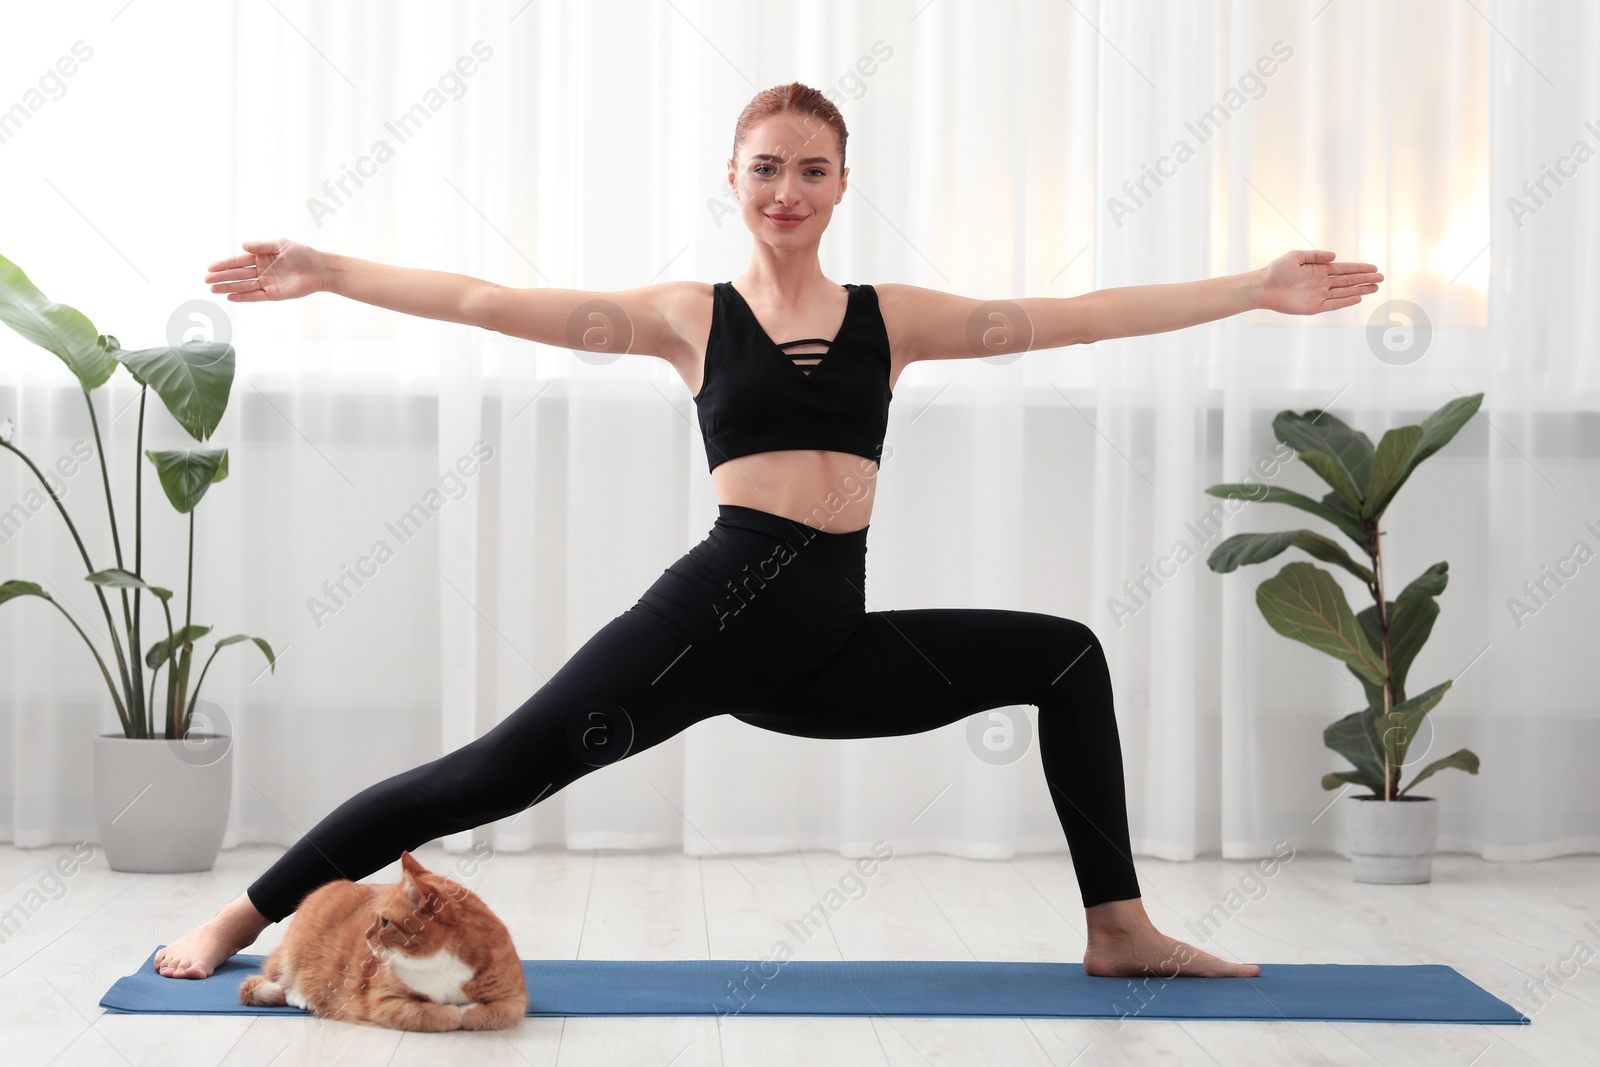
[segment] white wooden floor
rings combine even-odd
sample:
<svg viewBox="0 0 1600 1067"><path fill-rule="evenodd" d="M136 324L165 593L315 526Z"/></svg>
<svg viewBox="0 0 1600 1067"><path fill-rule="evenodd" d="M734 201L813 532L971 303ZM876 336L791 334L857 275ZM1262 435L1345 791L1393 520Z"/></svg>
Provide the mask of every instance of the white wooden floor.
<svg viewBox="0 0 1600 1067"><path fill-rule="evenodd" d="M1508 865L1442 853L1428 886L1357 886L1339 855L1299 853L1258 886L1247 862L1138 860L1146 908L1161 929L1194 944L1188 925L1236 889L1246 901L1205 948L1244 962L1446 963L1533 1018L1532 1026L1197 1022L1107 1020L712 1017L529 1019L509 1034L407 1034L306 1018L139 1016L105 1013L96 1003L111 982L239 892L281 850L253 846L224 852L211 873L157 876L111 872L98 854L58 890L40 879L67 847L22 850L0 845L0 912L38 888L25 921L0 944L0 1063L15 1064L394 1064L464 1062L480 1065L643 1064L676 1067L710 1064L920 1064L1091 1065L1115 1063L1565 1065L1597 1062L1600 1039L1600 957L1588 958L1542 1006L1521 987L1524 980L1577 965L1571 954L1579 940L1600 951L1600 855ZM545 852L494 854L468 883L508 922L523 958L764 958L781 938L803 959L977 959L1079 962L1084 944L1083 913L1065 856L990 862L900 854L878 866L863 895L840 906L827 929L804 940L785 926L836 886L853 863L827 852L701 860L677 855ZM433 845L418 851L424 864L448 871L458 858ZM264 953L282 937L279 923L249 950ZM397 864L370 879L391 880Z"/></svg>

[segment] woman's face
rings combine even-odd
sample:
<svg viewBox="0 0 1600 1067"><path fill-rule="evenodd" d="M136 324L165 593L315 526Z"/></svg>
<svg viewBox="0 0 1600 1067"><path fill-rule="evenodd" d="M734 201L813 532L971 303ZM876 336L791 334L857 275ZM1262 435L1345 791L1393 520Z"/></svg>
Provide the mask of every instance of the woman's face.
<svg viewBox="0 0 1600 1067"><path fill-rule="evenodd" d="M813 117L783 112L751 124L736 160L729 161L729 180L740 203L743 221L755 237L778 247L797 247L818 242L845 190L848 170L841 168L838 138L831 126Z"/></svg>

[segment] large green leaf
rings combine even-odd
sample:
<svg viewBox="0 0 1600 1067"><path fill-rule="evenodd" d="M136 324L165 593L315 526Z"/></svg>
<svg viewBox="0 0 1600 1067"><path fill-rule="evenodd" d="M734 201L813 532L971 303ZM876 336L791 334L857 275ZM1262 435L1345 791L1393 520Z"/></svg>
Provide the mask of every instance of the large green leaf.
<svg viewBox="0 0 1600 1067"><path fill-rule="evenodd" d="M1376 795L1382 796L1383 792L1381 776L1373 776L1361 771L1345 771L1325 774L1321 781L1322 788L1326 790L1336 789L1343 783L1348 783L1367 786Z"/></svg>
<svg viewBox="0 0 1600 1067"><path fill-rule="evenodd" d="M204 441L214 432L226 409L235 371L235 351L230 343L192 342L178 347L162 347L132 351L118 351L115 356L139 379L154 389L176 421L197 440Z"/></svg>
<svg viewBox="0 0 1600 1067"><path fill-rule="evenodd" d="M1421 426L1409 425L1388 430L1380 439L1372 466L1372 481L1359 512L1363 518L1378 519L1391 500L1424 432Z"/></svg>
<svg viewBox="0 0 1600 1067"><path fill-rule="evenodd" d="M252 642L262 651L274 673L275 673L275 657L271 646L265 639L243 634L237 634L218 640L214 647L219 649L225 646L246 641Z"/></svg>
<svg viewBox="0 0 1600 1067"><path fill-rule="evenodd" d="M1370 569L1354 560L1339 544L1327 538L1308 530L1297 531L1294 546L1321 560L1338 565L1369 585L1376 582L1376 577Z"/></svg>
<svg viewBox="0 0 1600 1067"><path fill-rule="evenodd" d="M1447 768L1463 769L1472 774L1479 774L1479 759L1471 750L1463 748L1428 765L1405 788L1400 790L1400 795L1403 795L1422 781L1438 771Z"/></svg>
<svg viewBox="0 0 1600 1067"><path fill-rule="evenodd" d="M1257 587L1257 604L1274 630L1345 662L1370 681L1381 684L1384 676L1383 663L1374 659L1370 645L1360 628L1343 592L1331 575L1310 563L1297 562L1286 565L1280 572Z"/></svg>
<svg viewBox="0 0 1600 1067"><path fill-rule="evenodd" d="M1343 500L1348 507L1359 512L1363 505L1361 494L1338 461L1324 453L1313 451L1299 452L1299 458L1333 488L1338 497Z"/></svg>
<svg viewBox="0 0 1600 1067"><path fill-rule="evenodd" d="M1335 788L1340 780L1366 785L1381 796L1384 791L1385 746L1389 746L1388 761L1390 773L1397 785L1409 746L1420 729L1422 721L1452 683L1447 681L1412 699L1396 705L1387 718L1380 709L1369 708L1348 715L1324 729L1325 745L1343 756L1355 767L1355 772L1341 772L1330 786L1330 775L1322 779L1323 788Z"/></svg>
<svg viewBox="0 0 1600 1067"><path fill-rule="evenodd" d="M1358 498L1366 495L1374 449L1370 439L1327 411L1314 409L1298 415L1291 411L1280 412L1272 422L1274 432L1279 439L1302 453L1315 452L1327 456L1342 472L1350 487Z"/></svg>
<svg viewBox="0 0 1600 1067"><path fill-rule="evenodd" d="M1480 408L1484 394L1480 392L1469 396L1461 397L1449 402L1429 415L1422 424L1424 433L1411 462L1411 467L1414 468L1449 442L1459 430Z"/></svg>
<svg viewBox="0 0 1600 1067"><path fill-rule="evenodd" d="M1246 533L1230 536L1217 546L1206 560L1209 568L1218 573L1228 573L1243 565L1261 562L1276 556L1293 544L1297 531L1283 531L1267 533Z"/></svg>
<svg viewBox="0 0 1600 1067"><path fill-rule="evenodd" d="M42 589L41 585L23 580L9 580L0 584L0 604L21 596L36 596L53 601L52 597Z"/></svg>
<svg viewBox="0 0 1600 1067"><path fill-rule="evenodd" d="M170 637L161 639L153 644L146 655L146 665L153 669L168 659L187 642L192 642L210 631L213 627L196 624L192 624L178 630Z"/></svg>
<svg viewBox="0 0 1600 1067"><path fill-rule="evenodd" d="M1406 600L1389 602L1390 667L1393 674L1393 687L1391 698L1396 704L1405 700L1405 681L1410 666L1430 635L1440 610L1432 597L1413 597ZM1357 619L1380 661L1382 657L1382 635L1376 603L1358 613ZM1369 700L1375 709L1381 710L1383 701L1381 687L1368 691Z"/></svg>
<svg viewBox="0 0 1600 1067"><path fill-rule="evenodd" d="M1448 562L1440 561L1430 567L1405 587L1397 599L1388 603L1391 632L1391 657L1396 676L1392 699L1397 702L1405 700L1404 685L1409 667L1431 632L1439 610L1431 599L1444 591L1448 580ZM1358 614L1357 619L1373 647L1375 658L1382 659L1381 633L1375 603ZM1370 708L1381 711L1383 704L1382 687L1367 680L1351 668L1365 689ZM1416 609L1416 615L1407 614Z"/></svg>
<svg viewBox="0 0 1600 1067"><path fill-rule="evenodd" d="M0 256L0 320L28 340L58 355L78 379L84 391L89 392L105 382L116 369L116 360L107 354L105 344L88 318L72 307L49 301L18 266L4 256Z"/></svg>
<svg viewBox="0 0 1600 1067"><path fill-rule="evenodd" d="M1394 495L1419 464L1450 441L1464 424L1478 412L1484 395L1480 392L1467 397L1461 397L1446 404L1428 416L1421 425L1422 435L1402 472L1390 492L1390 498Z"/></svg>
<svg viewBox="0 0 1600 1067"><path fill-rule="evenodd" d="M1384 752L1378 724L1379 716L1369 708L1347 715L1324 729L1325 745L1347 759L1356 769L1352 777L1341 780L1358 780L1380 795L1384 792ZM1326 776L1323 780L1324 788L1330 788Z"/></svg>
<svg viewBox="0 0 1600 1067"><path fill-rule="evenodd" d="M1323 496L1321 502L1332 510L1339 514L1344 515L1360 525L1361 519L1358 510L1353 508L1335 492L1329 492Z"/></svg>
<svg viewBox="0 0 1600 1067"><path fill-rule="evenodd" d="M1368 703L1369 710L1381 711L1384 704L1383 689L1382 685L1369 680L1353 667L1349 667L1350 671L1358 680L1362 686ZM1375 648L1374 653L1375 658L1381 658L1381 651Z"/></svg>
<svg viewBox="0 0 1600 1067"><path fill-rule="evenodd" d="M137 589L148 591L163 601L169 600L174 594L169 590L148 584L132 573L120 568L108 568L85 576L86 580L98 585L116 588Z"/></svg>
<svg viewBox="0 0 1600 1067"><path fill-rule="evenodd" d="M1319 559L1339 565L1369 584L1375 580L1372 571L1354 561L1341 546L1327 538L1308 530L1267 533L1249 533L1230 536L1213 551L1207 561L1209 567L1219 573L1227 573L1242 565L1261 562L1274 557L1289 547L1297 547Z"/></svg>
<svg viewBox="0 0 1600 1067"><path fill-rule="evenodd" d="M1448 582L1448 562L1441 561L1431 566L1404 588L1394 602L1388 606L1389 613L1391 657L1395 680L1392 699L1397 702L1406 700L1404 685L1409 667L1428 639L1439 612L1435 597L1443 592Z"/></svg>
<svg viewBox="0 0 1600 1067"><path fill-rule="evenodd" d="M1359 518L1345 514L1298 492L1280 487L1241 483L1223 483L1208 487L1205 492L1213 496L1251 501L1284 503L1308 512L1333 524L1365 549L1366 535Z"/></svg>
<svg viewBox="0 0 1600 1067"><path fill-rule="evenodd" d="M1423 720L1453 684L1453 680L1448 680L1416 696L1395 704L1380 731L1380 735L1390 747L1389 759L1391 768L1403 768L1408 747L1420 731Z"/></svg>
<svg viewBox="0 0 1600 1067"><path fill-rule="evenodd" d="M1448 583L1448 561L1441 561L1431 566L1404 588L1396 601L1404 601L1423 596L1433 597L1442 594Z"/></svg>
<svg viewBox="0 0 1600 1067"><path fill-rule="evenodd" d="M156 467L160 481L168 499L179 513L187 514L202 500L210 485L226 476L227 449L206 450L145 451L147 455Z"/></svg>

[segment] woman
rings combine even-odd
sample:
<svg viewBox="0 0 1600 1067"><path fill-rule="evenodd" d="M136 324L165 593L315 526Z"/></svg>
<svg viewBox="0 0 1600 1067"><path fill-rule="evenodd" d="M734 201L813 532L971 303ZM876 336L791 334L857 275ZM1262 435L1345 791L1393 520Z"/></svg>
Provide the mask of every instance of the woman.
<svg viewBox="0 0 1600 1067"><path fill-rule="evenodd" d="M414 315L460 322L551 345L581 345L659 356L680 374L697 406L720 513L707 537L668 568L633 607L604 626L526 703L475 742L367 788L333 811L212 919L156 953L155 968L166 977L204 977L328 879L361 879L429 840L517 813L600 766L651 747L710 715L725 713L774 732L825 739L925 732L989 708L1034 704L1043 769L1068 842L1088 922L1087 974L1255 976L1256 965L1230 963L1157 932L1143 908L1131 856L1118 733L1106 660L1096 636L1082 623L1048 614L994 609L864 610L864 561L875 479L893 385L916 360L981 356L993 350L993 304L908 285L837 285L819 271L818 242L847 186L845 123L823 94L797 83L758 93L738 119L727 178L755 241L749 269L730 283L671 282L604 294L554 289L516 290L455 274L399 268L323 253L291 241L245 242L246 254L213 263L205 280L231 301L286 300L321 290ZM1306 315L1355 304L1383 278L1371 264L1335 263L1330 252L1291 252L1260 271L1193 283L1106 290L1071 299L1025 298L1005 303L1016 348L1045 348L1178 329L1259 307Z"/></svg>

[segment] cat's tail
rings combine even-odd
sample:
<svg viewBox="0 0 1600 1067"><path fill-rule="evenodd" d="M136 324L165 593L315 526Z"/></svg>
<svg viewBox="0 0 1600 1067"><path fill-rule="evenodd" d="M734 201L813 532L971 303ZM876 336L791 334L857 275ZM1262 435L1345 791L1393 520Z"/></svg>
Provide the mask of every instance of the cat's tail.
<svg viewBox="0 0 1600 1067"><path fill-rule="evenodd" d="M239 991L239 1002L244 1005L271 1006L284 1006L287 1002L285 987L260 973L248 976L241 985Z"/></svg>

